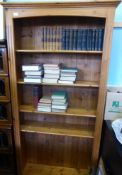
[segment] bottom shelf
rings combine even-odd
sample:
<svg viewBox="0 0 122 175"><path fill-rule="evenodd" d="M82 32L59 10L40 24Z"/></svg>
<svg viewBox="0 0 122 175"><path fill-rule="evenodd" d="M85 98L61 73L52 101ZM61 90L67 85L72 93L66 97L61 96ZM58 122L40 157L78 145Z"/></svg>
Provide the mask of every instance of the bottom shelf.
<svg viewBox="0 0 122 175"><path fill-rule="evenodd" d="M37 164L33 164L29 163L29 165L28 163L24 171L24 175L89 175L89 170L87 169L81 169L69 168L63 167L53 166L43 165Z"/></svg>

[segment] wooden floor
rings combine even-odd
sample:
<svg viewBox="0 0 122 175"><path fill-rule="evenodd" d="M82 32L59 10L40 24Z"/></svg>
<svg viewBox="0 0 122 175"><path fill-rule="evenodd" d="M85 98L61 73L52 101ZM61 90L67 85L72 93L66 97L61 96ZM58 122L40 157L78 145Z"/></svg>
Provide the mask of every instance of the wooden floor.
<svg viewBox="0 0 122 175"><path fill-rule="evenodd" d="M27 164L26 169L25 167L24 175L89 175L88 170L82 170L78 169L70 168L63 167L51 166L36 164Z"/></svg>

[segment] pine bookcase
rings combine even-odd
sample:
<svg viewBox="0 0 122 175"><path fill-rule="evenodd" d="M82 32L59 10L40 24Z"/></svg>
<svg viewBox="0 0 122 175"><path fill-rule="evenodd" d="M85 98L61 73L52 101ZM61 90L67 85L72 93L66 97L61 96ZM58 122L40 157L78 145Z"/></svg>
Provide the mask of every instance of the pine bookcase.
<svg viewBox="0 0 122 175"><path fill-rule="evenodd" d="M52 3L2 3L5 9L8 49L10 76L10 82L12 101L12 106L14 122L14 133L16 149L16 155L18 175L82 175L89 174L90 170L96 168L99 157L99 152L104 109L106 90L107 71L109 62L112 31L115 8L119 4L119 0L91 0L78 2ZM43 95L49 94L54 90L64 90L68 93L69 99L69 107L66 113L44 112L39 112L33 107L32 98L33 84L24 83L22 75L22 64L31 64L32 63L62 63L68 67L76 66L79 70L76 83L71 85L63 84L50 84L46 83L38 84ZM104 34L103 49L100 51L80 50L46 49L42 49L42 40L38 41L40 36L40 31L42 26L57 26L55 25L73 27L71 26L89 27L104 28Z"/></svg>

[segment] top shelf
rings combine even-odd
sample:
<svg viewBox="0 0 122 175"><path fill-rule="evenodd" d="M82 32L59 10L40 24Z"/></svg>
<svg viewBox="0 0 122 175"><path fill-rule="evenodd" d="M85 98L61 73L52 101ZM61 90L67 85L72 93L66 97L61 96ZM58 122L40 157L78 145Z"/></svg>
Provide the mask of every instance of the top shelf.
<svg viewBox="0 0 122 175"><path fill-rule="evenodd" d="M27 50L23 49L25 50L19 49L15 51L18 53L62 53L75 54L75 53L80 54L102 54L102 51L94 51L80 50L37 50L31 49Z"/></svg>

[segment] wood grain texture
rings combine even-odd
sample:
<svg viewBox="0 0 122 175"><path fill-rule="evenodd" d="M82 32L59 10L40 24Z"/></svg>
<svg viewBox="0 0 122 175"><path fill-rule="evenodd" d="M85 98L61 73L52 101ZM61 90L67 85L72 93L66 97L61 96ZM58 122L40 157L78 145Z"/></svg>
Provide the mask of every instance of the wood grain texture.
<svg viewBox="0 0 122 175"><path fill-rule="evenodd" d="M78 128L73 127L73 125L67 126L69 125L60 126L58 123L58 126L55 126L55 124L49 123L44 124L44 123L42 124L38 122L26 122L28 123L21 126L21 131L23 132L38 133L51 135L66 136L72 137L85 138L93 138L93 132L90 128L90 127L88 128L83 127L85 126L78 127L80 128L76 127Z"/></svg>
<svg viewBox="0 0 122 175"><path fill-rule="evenodd" d="M55 115L62 115L76 117L74 116L78 117L76 116L82 117L86 117L95 118L96 116L96 111L94 110L87 110L79 108L73 108L69 107L65 113L63 112L64 113L49 112L40 112L36 110L33 106L27 105L22 105L19 107L19 111L21 112L30 113L42 114Z"/></svg>
<svg viewBox="0 0 122 175"><path fill-rule="evenodd" d="M75 54L73 53L78 54L102 54L102 51L84 51L86 50L82 51L76 50L77 51L73 50L16 50L16 52L21 53L60 53L71 54Z"/></svg>
<svg viewBox="0 0 122 175"><path fill-rule="evenodd" d="M25 175L40 175L41 172L41 175L89 175L89 170L85 169L77 169L71 168L61 167L53 166L49 166L38 164L34 164L28 163L25 169L24 174Z"/></svg>
<svg viewBox="0 0 122 175"><path fill-rule="evenodd" d="M64 86L79 87L90 87L95 88L99 87L99 83L98 82L90 81L77 81L73 84L67 84L53 83L25 83L21 78L20 81L19 79L17 83L20 84L28 84L32 85L30 84L34 85L33 84L39 85L43 85L47 86L45 85L50 86Z"/></svg>

